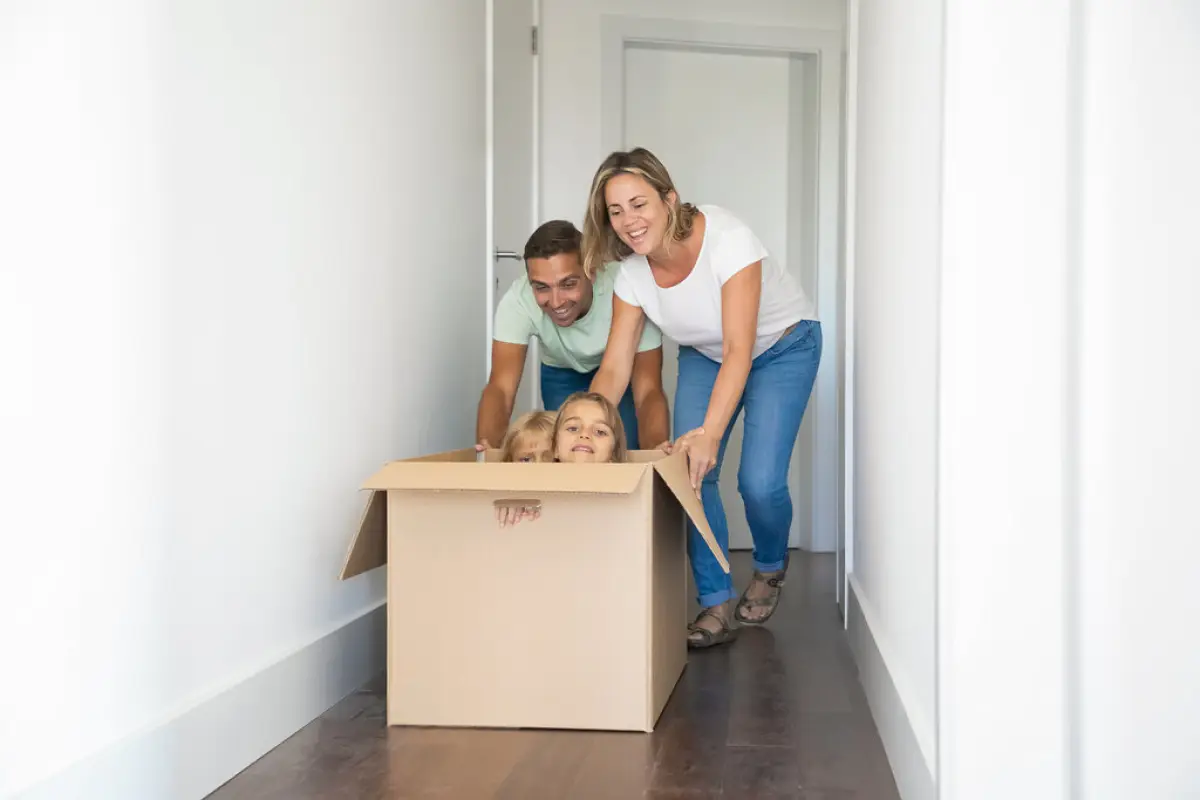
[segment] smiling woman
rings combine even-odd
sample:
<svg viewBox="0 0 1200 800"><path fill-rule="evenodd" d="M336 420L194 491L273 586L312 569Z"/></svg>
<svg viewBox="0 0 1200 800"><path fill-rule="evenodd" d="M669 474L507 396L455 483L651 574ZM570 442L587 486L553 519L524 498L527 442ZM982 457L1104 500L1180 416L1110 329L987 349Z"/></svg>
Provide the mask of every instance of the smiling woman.
<svg viewBox="0 0 1200 800"><path fill-rule="evenodd" d="M733 619L748 624L764 624L776 608L787 567L787 542L793 507L787 484L788 465L820 361L822 339L813 304L747 225L723 207L682 203L664 165L646 149L612 153L599 168L592 183L582 243L585 274L592 275L605 263L619 259L611 335L591 390L613 399L625 392L630 380L639 334L651 322L680 345L673 446L687 451L692 482L702 499L706 516L722 549L728 554L728 528L717 482L731 427L743 408L746 416L738 482L754 543L754 577L734 610L729 609L735 591L730 580L690 522L688 549L702 610L689 629L689 645L700 648L733 640L737 632Z"/></svg>

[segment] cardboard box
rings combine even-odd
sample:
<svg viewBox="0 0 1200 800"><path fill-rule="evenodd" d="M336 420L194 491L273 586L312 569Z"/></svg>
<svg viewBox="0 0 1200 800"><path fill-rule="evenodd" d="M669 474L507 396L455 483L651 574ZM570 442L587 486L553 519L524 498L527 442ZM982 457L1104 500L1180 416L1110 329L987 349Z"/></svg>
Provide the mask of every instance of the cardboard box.
<svg viewBox="0 0 1200 800"><path fill-rule="evenodd" d="M685 514L690 515L727 571L728 565L712 534L689 480L685 454L635 450L625 464L500 464L494 451L480 464L474 448L388 463L362 486L372 492L340 576L345 580L387 563L388 635L388 725L548 728L651 731L686 665L687 573ZM495 505L541 503L541 519L502 529L495 522Z"/></svg>

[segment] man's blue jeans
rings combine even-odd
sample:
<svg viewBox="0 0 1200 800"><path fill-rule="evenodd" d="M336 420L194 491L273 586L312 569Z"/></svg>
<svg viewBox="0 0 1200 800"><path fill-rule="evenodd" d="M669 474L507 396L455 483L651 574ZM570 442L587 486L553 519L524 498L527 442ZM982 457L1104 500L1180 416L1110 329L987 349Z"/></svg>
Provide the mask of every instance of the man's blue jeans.
<svg viewBox="0 0 1200 800"><path fill-rule="evenodd" d="M541 391L544 409L557 412L568 396L575 392L588 390L597 370L585 373L579 373L572 369L550 366L543 363L541 367L540 378ZM626 435L629 449L638 449L638 429L632 390L628 387L619 405L618 409ZM651 443L646 447L655 447L660 443Z"/></svg>
<svg viewBox="0 0 1200 800"><path fill-rule="evenodd" d="M793 509L787 482L790 460L820 362L823 339L819 321L801 321L772 347L754 359L742 396L720 444L717 464L703 480L701 496L706 516L721 548L728 557L728 526L717 483L729 436L739 413L745 414L738 484L754 544L754 568L766 573L784 568ZM702 425L720 365L690 347L680 347L674 417L674 439ZM702 608L716 605L734 597L731 576L724 573L693 524L688 524L688 553Z"/></svg>

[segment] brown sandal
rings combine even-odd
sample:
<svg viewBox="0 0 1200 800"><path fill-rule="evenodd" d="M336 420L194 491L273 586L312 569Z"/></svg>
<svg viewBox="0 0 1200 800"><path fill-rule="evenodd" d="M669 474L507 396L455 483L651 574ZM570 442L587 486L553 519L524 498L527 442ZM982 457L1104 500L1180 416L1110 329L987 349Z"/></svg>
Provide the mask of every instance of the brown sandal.
<svg viewBox="0 0 1200 800"><path fill-rule="evenodd" d="M733 641L738 636L738 629L730 624L729 620L714 612L713 608L703 609L693 622L688 627L688 633L687 644L690 649L701 649ZM714 631L697 624L706 616L712 618L718 622L720 626L719 630ZM694 634L698 638L693 638Z"/></svg>
<svg viewBox="0 0 1200 800"><path fill-rule="evenodd" d="M786 571L786 561L784 568L778 572L764 573L755 570L751 583L740 599L734 611L734 617L738 622L749 625L760 625L768 621L777 608L781 591L785 581ZM750 590L757 583L765 583L770 590L765 597L753 598L748 597ZM762 616L755 614L761 609L766 609L766 614Z"/></svg>

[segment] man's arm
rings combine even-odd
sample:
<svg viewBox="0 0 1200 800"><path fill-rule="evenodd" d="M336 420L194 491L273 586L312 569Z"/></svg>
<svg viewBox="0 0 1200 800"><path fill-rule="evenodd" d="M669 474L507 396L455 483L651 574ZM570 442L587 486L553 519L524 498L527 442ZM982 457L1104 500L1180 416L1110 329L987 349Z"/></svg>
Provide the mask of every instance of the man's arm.
<svg viewBox="0 0 1200 800"><path fill-rule="evenodd" d="M508 428L526 360L527 345L492 341L492 365L488 383L483 390L477 412L476 442L487 447L499 447Z"/></svg>
<svg viewBox="0 0 1200 800"><path fill-rule="evenodd" d="M651 449L669 441L669 411L662 380L663 351L662 346L637 353L633 361L632 380L632 389L638 422L640 443L630 442L630 448Z"/></svg>

